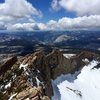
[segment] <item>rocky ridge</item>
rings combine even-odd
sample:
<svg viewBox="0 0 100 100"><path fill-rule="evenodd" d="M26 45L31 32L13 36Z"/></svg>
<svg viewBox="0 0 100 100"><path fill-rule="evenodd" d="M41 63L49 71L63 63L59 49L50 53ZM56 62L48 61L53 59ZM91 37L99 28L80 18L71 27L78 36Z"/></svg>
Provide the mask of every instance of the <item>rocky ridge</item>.
<svg viewBox="0 0 100 100"><path fill-rule="evenodd" d="M54 79L55 79L62 74L73 73L76 71L81 70L84 65L88 64L91 60L96 59L96 60L100 59L98 55L94 53L85 51L69 59L64 56L63 55L59 50L55 50L50 53L51 54L45 55L43 51L36 52L32 54L29 54L23 57L17 58L18 57L14 57L9 60L4 64L1 66L0 67L0 100L50 100L53 95L53 90L51 80Z"/></svg>

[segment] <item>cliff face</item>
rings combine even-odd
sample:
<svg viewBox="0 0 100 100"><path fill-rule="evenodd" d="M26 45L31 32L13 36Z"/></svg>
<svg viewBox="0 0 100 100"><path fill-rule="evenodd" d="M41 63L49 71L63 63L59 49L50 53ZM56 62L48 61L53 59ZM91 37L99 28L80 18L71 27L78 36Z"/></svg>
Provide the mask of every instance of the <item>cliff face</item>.
<svg viewBox="0 0 100 100"><path fill-rule="evenodd" d="M89 52L85 52L87 51L82 52L79 54L69 59L64 56L63 55L59 50L54 50L53 52L46 56L48 64L49 68L50 66L51 72L51 78L54 79L55 79L62 74L73 73L76 71L81 70L83 66L87 64L92 60L98 57L97 56L95 53Z"/></svg>
<svg viewBox="0 0 100 100"><path fill-rule="evenodd" d="M8 100L10 97L10 100L48 100L52 97L53 93L52 85L51 83L51 79L55 79L62 74L73 73L77 70L80 70L84 65L89 63L89 60L96 59L97 55L93 53L87 52L83 52L76 56L69 59L68 59L58 50L54 50L53 52L47 55L46 55L42 52L38 52L31 54L25 56L18 59L15 57L9 60L3 65L0 68L0 100ZM85 60L86 59L88 60Z"/></svg>
<svg viewBox="0 0 100 100"><path fill-rule="evenodd" d="M48 65L51 69L51 78L53 79L58 78L56 77L62 74L65 74L71 71L74 67L75 66L71 66L71 60L66 58L67 57L62 56L64 55L60 52L61 51L55 50L53 52L48 55L47 55L46 59L47 58Z"/></svg>

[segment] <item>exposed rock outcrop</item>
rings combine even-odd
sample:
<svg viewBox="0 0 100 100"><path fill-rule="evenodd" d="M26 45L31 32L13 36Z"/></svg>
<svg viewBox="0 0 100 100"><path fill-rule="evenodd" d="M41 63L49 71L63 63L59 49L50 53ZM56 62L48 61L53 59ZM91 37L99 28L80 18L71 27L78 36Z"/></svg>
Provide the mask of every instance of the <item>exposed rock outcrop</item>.
<svg viewBox="0 0 100 100"><path fill-rule="evenodd" d="M47 55L46 59L47 57L48 65L51 69L51 75L52 79L58 78L56 77L62 74L65 74L69 72L73 69L74 69L74 66L71 66L71 60L66 58L67 57L64 57L62 53L58 50L54 50L53 52L48 55Z"/></svg>
<svg viewBox="0 0 100 100"><path fill-rule="evenodd" d="M76 56L69 59L62 55L64 54L59 51L60 50L54 50L54 51L47 55L44 54L43 51L32 53L34 54L29 54L24 57L20 57L17 61L17 57L14 57L6 62L5 64L0 67L0 100L8 100L10 97L10 100L50 100L53 94L52 84L51 83L51 79L55 79L56 78L62 74L73 73L76 71L81 69L84 65L89 63L89 61L90 61L97 58L97 55L93 53L89 52L83 52Z"/></svg>
<svg viewBox="0 0 100 100"><path fill-rule="evenodd" d="M64 74L70 73L74 73L74 72L79 70L82 69L83 66L87 64L92 60L97 58L97 55L94 53L86 51L84 51L81 53L69 59L62 55L64 54L62 53L58 50L54 50L52 53L48 54L46 58L47 58L48 65L51 69L51 78L54 79L58 77L59 75Z"/></svg>

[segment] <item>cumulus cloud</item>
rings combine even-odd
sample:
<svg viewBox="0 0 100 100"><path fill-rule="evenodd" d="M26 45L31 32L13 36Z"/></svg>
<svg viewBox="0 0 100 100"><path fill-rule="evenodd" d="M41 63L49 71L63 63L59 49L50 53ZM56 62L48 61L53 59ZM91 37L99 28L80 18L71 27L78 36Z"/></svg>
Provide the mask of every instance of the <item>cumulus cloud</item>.
<svg viewBox="0 0 100 100"><path fill-rule="evenodd" d="M18 24L10 25L7 27L7 30L27 30L28 31L39 30L39 28L37 24L35 23L16 23Z"/></svg>
<svg viewBox="0 0 100 100"><path fill-rule="evenodd" d="M0 4L0 13L1 15L5 15L19 18L24 16L27 17L34 15L41 16L41 11L38 10L34 7L33 7L31 3L30 3L26 0L5 0L5 3Z"/></svg>
<svg viewBox="0 0 100 100"><path fill-rule="evenodd" d="M30 21L34 21L33 18L34 17L36 16L41 17L42 15L41 11L36 9L37 8L33 7L33 5L26 0L5 0L5 2L4 3L0 3L0 22L2 22L6 24L8 23L12 24L10 23L17 23L19 21L27 21L25 20Z"/></svg>
<svg viewBox="0 0 100 100"><path fill-rule="evenodd" d="M98 14L96 15L100 14L100 9L99 11L100 7L100 0L53 0L52 3L54 2L56 2L57 5L53 6L52 5L51 3L51 6L54 10L57 6L58 9L58 6L63 8L68 11L76 12L78 16L90 15L94 15Z"/></svg>
<svg viewBox="0 0 100 100"><path fill-rule="evenodd" d="M32 23L28 23L20 24L22 23L11 25L13 26L8 26L7 30L8 29L21 30L32 30L30 31L39 30L67 30L78 29L76 30L81 29L99 29L100 27L100 15L92 15L88 17L86 16L81 17L73 18L64 17L60 19L57 21L51 20L45 24L43 23L35 23L37 22Z"/></svg>
<svg viewBox="0 0 100 100"><path fill-rule="evenodd" d="M54 21L55 22L51 21L53 22L49 22L49 24L47 24L48 28L55 29L65 30L72 29L86 29L99 28L100 26L100 15L92 15L88 17L87 16L74 18L69 18L65 17L60 19L56 22Z"/></svg>
<svg viewBox="0 0 100 100"><path fill-rule="evenodd" d="M100 28L100 12L99 10L100 6L100 1L98 0L76 0L53 0L52 5L52 9L56 10L57 12L62 6L65 10L74 11L78 14L76 15L84 15L84 16L73 18L64 17L58 20L59 21L51 20L45 24L43 23L39 23L35 22L34 17L34 16L38 16L41 17L42 15L41 11L36 9L33 5L26 0L5 0L5 2L0 4L0 31L1 29L14 30L26 30L30 31L39 30L61 30L78 29L91 29Z"/></svg>

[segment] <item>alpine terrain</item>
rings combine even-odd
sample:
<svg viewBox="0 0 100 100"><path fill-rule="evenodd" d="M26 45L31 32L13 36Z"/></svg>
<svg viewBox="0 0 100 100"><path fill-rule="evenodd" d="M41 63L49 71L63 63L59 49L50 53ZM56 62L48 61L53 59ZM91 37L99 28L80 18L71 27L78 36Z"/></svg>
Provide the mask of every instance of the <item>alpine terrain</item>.
<svg viewBox="0 0 100 100"><path fill-rule="evenodd" d="M99 79L100 73L100 55L95 53L86 51L82 51L81 53L75 54L65 54L61 52L57 49L56 49L51 52L52 53L45 54L45 52L41 51L36 52L22 56L14 56L8 59L3 63L1 64L0 69L0 100L98 100L99 97L100 99L100 87L99 82L100 84L100 77Z"/></svg>

